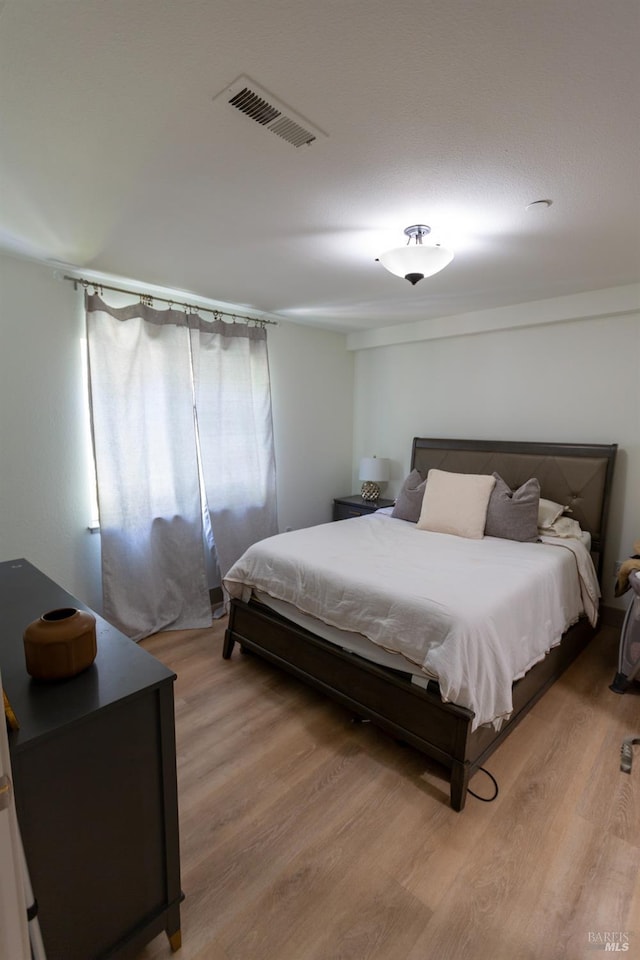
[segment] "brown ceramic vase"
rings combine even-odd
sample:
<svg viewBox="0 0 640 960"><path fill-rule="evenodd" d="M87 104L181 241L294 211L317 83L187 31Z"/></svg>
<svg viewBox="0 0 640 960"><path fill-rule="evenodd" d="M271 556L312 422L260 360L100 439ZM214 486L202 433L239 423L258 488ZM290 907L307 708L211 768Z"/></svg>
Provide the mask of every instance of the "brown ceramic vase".
<svg viewBox="0 0 640 960"><path fill-rule="evenodd" d="M36 680L57 680L72 677L86 669L93 663L97 652L95 618L90 612L69 607L51 610L29 624L25 630L23 637L27 672Z"/></svg>

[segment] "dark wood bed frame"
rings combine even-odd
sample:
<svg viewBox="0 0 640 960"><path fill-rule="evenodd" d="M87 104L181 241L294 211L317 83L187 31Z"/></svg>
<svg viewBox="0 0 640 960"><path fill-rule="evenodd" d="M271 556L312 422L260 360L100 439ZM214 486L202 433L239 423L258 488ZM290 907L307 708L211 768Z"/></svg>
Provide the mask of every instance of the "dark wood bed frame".
<svg viewBox="0 0 640 960"><path fill-rule="evenodd" d="M472 732L472 711L441 700L437 683L430 681L426 689L411 683L409 675L373 664L326 641L296 625L256 601L232 600L222 657L230 659L235 642L295 676L343 705L359 718L370 720L395 738L404 741L447 768L450 778L450 803L457 812L464 808L469 780L588 643L596 631L584 616L566 632L560 644L513 686L513 714L498 732L484 725ZM601 579L610 493L617 445L588 445L499 441L449 440L414 438L410 465L425 476L430 468L469 473L499 473L513 489L534 475L540 480L542 497L571 506L572 516L591 534L593 562Z"/></svg>

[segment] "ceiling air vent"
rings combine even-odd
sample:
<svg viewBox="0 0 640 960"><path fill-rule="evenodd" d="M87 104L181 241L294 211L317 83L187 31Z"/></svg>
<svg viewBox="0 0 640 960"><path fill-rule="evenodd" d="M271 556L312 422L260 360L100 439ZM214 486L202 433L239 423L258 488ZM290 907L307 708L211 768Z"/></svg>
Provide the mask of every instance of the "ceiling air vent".
<svg viewBox="0 0 640 960"><path fill-rule="evenodd" d="M242 75L213 100L223 99L229 105L282 139L296 147L310 144L325 134L271 95L248 77Z"/></svg>

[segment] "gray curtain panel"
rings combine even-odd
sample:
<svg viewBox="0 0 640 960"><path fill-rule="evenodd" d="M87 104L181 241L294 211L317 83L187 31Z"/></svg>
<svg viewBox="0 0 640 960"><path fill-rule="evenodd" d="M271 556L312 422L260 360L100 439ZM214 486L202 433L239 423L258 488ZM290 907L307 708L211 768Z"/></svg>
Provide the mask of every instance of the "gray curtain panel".
<svg viewBox="0 0 640 960"><path fill-rule="evenodd" d="M275 477L266 331L239 324L209 323L199 316L172 309L159 310L142 303L120 308L110 307L96 294L86 297L90 390L101 531L104 616L135 641L163 629L198 628L212 623L206 568L219 567L224 573L250 542L276 532ZM205 531L213 558L205 558ZM203 514L212 521L203 525Z"/></svg>
<svg viewBox="0 0 640 960"><path fill-rule="evenodd" d="M191 334L198 432L205 495L220 573L223 577L248 546L277 532L276 479L270 384L266 329L218 320L211 324L201 323Z"/></svg>

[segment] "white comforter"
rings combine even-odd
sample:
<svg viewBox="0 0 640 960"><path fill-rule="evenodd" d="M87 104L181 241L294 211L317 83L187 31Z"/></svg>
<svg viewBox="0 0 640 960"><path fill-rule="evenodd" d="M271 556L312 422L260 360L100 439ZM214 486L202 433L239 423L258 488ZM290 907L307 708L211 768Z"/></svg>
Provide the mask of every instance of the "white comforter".
<svg viewBox="0 0 640 960"><path fill-rule="evenodd" d="M375 514L273 536L250 547L223 580L230 597L248 600L254 589L296 606L300 610L343 630L360 633L379 646L398 653L438 679L443 699L470 708L475 714L473 727L492 722L497 724L512 711L511 684L559 642L563 633L586 610L594 623L600 588L587 550L581 542L546 538L544 543L523 543L487 537L477 541L419 530L414 524L384 515Z"/></svg>

